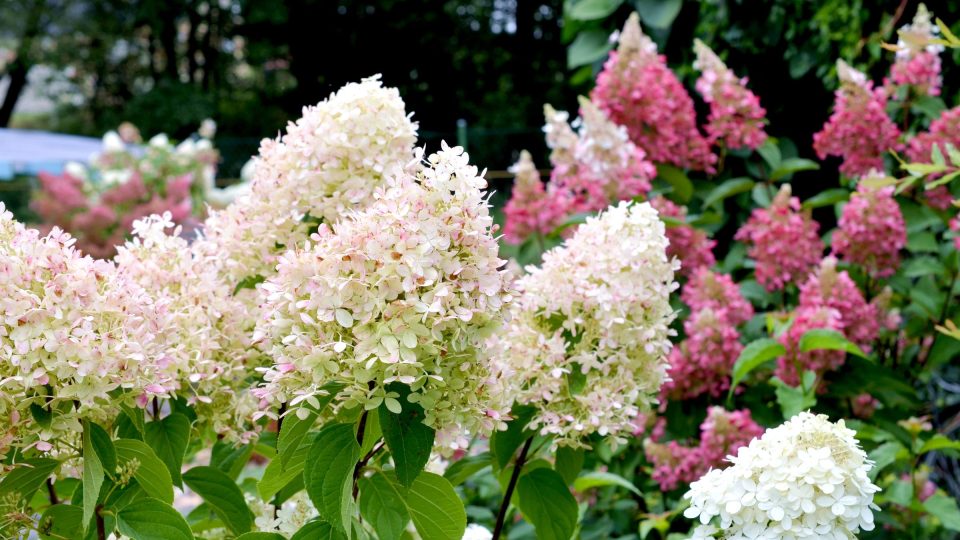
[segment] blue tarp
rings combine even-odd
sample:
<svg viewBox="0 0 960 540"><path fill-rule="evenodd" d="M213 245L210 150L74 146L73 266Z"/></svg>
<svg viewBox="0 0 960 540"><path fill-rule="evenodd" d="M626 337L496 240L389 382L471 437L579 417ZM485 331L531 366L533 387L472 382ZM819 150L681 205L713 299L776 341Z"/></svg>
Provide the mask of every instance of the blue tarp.
<svg viewBox="0 0 960 540"><path fill-rule="evenodd" d="M61 173L66 163L72 161L87 162L92 155L100 152L102 143L99 138L84 137L40 131L0 128L0 181L9 181L17 174L35 175L39 172Z"/></svg>

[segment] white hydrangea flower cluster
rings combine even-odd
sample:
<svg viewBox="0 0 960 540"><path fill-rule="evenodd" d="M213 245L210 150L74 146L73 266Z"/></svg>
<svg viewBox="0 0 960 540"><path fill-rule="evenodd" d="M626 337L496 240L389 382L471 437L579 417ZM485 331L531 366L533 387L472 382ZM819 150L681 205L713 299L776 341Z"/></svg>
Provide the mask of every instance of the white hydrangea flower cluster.
<svg viewBox="0 0 960 540"><path fill-rule="evenodd" d="M668 297L678 287L673 277L680 263L667 257L665 226L649 203L621 203L586 221L565 244L544 254L541 268L528 267L530 273L518 280L519 299L513 305L512 321L490 340L502 393L537 409L529 425L544 434L553 434L560 445L582 446L591 433L613 436L616 443L625 441L620 435L632 433L634 419L652 405L666 376L666 360L671 348L669 325L675 316Z"/></svg>
<svg viewBox="0 0 960 540"><path fill-rule="evenodd" d="M332 225L348 211L368 204L374 192L387 178L400 174L402 166L412 159L417 127L408 114L397 89L383 87L377 75L345 86L318 105L304 108L302 118L288 125L286 134L276 140L266 139L262 142L253 180L247 193L222 211L212 213L207 220L205 229L211 241L219 247L228 259L228 273L235 283L251 277L270 275L279 255L304 241L318 219Z"/></svg>
<svg viewBox="0 0 960 540"><path fill-rule="evenodd" d="M299 491L287 500L278 508L272 504L263 502L257 497L245 493L246 500L255 514L255 525L258 532L281 533L287 536L293 535L319 514L314 505L305 491Z"/></svg>
<svg viewBox="0 0 960 540"><path fill-rule="evenodd" d="M75 439L84 418L107 423L119 412L121 403L143 405L153 389L164 382L162 373L156 372L160 349L157 337L169 323L161 306L154 306L142 288L116 271L114 264L82 256L74 247L75 239L56 228L45 236L16 222L0 202L0 359L0 416L5 422L0 434L0 456L12 448L59 452L58 439Z"/></svg>
<svg viewBox="0 0 960 540"><path fill-rule="evenodd" d="M256 333L268 342L263 346L276 362L264 375L267 385L258 392L269 401L292 405L314 398L324 384L336 380L346 385L338 395L338 406L374 408L382 404L399 413L398 393L387 388L392 382L410 386L409 400L423 405L426 424L439 430L438 443L449 444L465 433L487 432L496 427L504 404L490 403L490 369L480 346L500 323L504 306L510 298L487 203L483 191L487 184L460 147L444 147L419 172L395 178L374 194L376 201L364 211L351 213L333 226L322 225L310 244L281 256L276 275L263 283L265 319Z"/></svg>
<svg viewBox="0 0 960 540"><path fill-rule="evenodd" d="M694 532L694 539L719 538L730 540L786 540L803 539L850 540L861 530L874 529L872 509L879 509L873 502L873 495L880 489L871 482L867 474L873 465L855 439L855 432L845 427L844 422L831 423L826 416L803 412L776 428L771 429L729 458L733 465L723 470L713 470L692 484L685 497L692 503L684 513L687 518L699 518L700 524Z"/></svg>
<svg viewBox="0 0 960 540"><path fill-rule="evenodd" d="M119 248L115 260L119 272L144 288L156 303L163 305L170 321L162 333L163 355L156 364L169 373L168 384L151 387L155 394L162 397L178 394L185 397L196 412L201 427L209 427L229 440L249 440L253 434L248 423L258 407L257 401L246 389L259 359L251 346L251 336L255 323L244 305L232 294L233 288L226 283L220 273L222 261L205 248L203 238L191 245L174 225L171 214L164 213L133 222L134 238Z"/></svg>

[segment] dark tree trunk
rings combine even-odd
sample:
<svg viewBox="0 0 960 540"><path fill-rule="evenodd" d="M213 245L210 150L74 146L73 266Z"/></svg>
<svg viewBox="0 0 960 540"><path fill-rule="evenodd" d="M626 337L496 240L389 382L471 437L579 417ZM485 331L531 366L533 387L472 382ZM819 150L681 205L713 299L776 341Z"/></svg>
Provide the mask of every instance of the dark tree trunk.
<svg viewBox="0 0 960 540"><path fill-rule="evenodd" d="M30 55L33 41L39 34L41 17L45 3L39 0L34 2L27 20L23 37L17 50L17 56L9 71L10 83L0 108L0 127L8 127L15 107L27 83L27 78L31 65Z"/></svg>

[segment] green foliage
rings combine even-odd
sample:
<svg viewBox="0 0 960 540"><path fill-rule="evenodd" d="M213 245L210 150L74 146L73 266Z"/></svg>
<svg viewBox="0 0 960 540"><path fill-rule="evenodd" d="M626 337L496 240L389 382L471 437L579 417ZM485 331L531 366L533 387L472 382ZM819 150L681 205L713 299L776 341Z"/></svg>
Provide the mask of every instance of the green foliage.
<svg viewBox="0 0 960 540"><path fill-rule="evenodd" d="M310 448L304 468L304 483L306 490L322 518L341 531L349 531L353 512L352 481L354 468L360 457L360 448L355 438L353 426L346 424L331 424L321 429Z"/></svg>

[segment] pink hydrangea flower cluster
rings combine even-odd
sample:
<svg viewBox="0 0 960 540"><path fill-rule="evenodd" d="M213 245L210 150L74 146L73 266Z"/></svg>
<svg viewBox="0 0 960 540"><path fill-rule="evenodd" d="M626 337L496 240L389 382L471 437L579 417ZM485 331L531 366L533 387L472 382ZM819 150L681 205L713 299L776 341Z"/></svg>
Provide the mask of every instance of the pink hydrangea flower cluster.
<svg viewBox="0 0 960 540"><path fill-rule="evenodd" d="M851 405L853 415L858 418L863 419L870 419L880 404L878 400L868 393L862 393L853 398Z"/></svg>
<svg viewBox="0 0 960 540"><path fill-rule="evenodd" d="M916 135L910 141L906 153L909 162L924 163L932 163L932 153L935 145L943 157L948 156L947 144L960 149L960 106L942 111L939 117L931 122L928 131Z"/></svg>
<svg viewBox="0 0 960 540"><path fill-rule="evenodd" d="M31 201L31 208L41 219L47 230L54 225L75 235L77 248L93 257L105 259L112 257L116 252L116 246L122 243L128 235L135 220L157 213L169 212L178 223L185 223L192 214L191 187L194 182L193 176L188 175L172 178L162 191L150 191L138 172L133 172L127 180L95 196L88 195L84 181L67 173L60 175L38 174L40 189Z"/></svg>
<svg viewBox="0 0 960 540"><path fill-rule="evenodd" d="M799 199L792 197L789 184L785 184L774 198L770 207L766 209L756 208L747 222L736 233L735 239L749 243L748 255L756 261L755 273L758 282L770 291L781 289L788 283L802 281L822 258L824 246L818 234L819 225L807 211L802 211Z"/></svg>
<svg viewBox="0 0 960 540"><path fill-rule="evenodd" d="M143 287L154 303L162 306L170 321L159 338L164 353L156 363L167 375L166 394L185 397L197 415L197 426L207 428L231 441L249 441L256 431L248 422L258 408L258 402L247 390L259 356L251 348L251 337L255 320L221 275L223 260L202 238L191 244L183 237L167 212L161 216L156 215L134 222L132 239L119 248L115 260L119 274Z"/></svg>
<svg viewBox="0 0 960 540"><path fill-rule="evenodd" d="M556 217L551 218L545 215L550 207L547 203L545 186L529 152L525 150L521 152L519 160L509 170L515 175L510 199L504 207L505 220L503 233L506 240L511 243L519 244L532 234L545 232L546 224L556 221Z"/></svg>
<svg viewBox="0 0 960 540"><path fill-rule="evenodd" d="M693 67L702 73L696 84L697 90L710 106L710 111L705 129L709 141L713 144L721 143L729 148L745 148L756 149L763 145L768 137L764 129L766 113L757 96L747 88L747 78L738 78L706 44L698 39L693 43L696 56Z"/></svg>
<svg viewBox="0 0 960 540"><path fill-rule="evenodd" d="M680 274L688 278L702 268L712 267L717 262L712 251L717 242L709 238L705 231L685 223L670 223L667 228L666 233L669 240L667 251L669 256L678 258L681 262ZM664 197L660 196L650 199L651 204L661 216L672 218L681 222L685 221L687 214L687 208L676 204Z"/></svg>
<svg viewBox="0 0 960 540"><path fill-rule="evenodd" d="M874 169L883 169L883 158L887 151L901 148L898 139L901 132L886 113L887 94L883 88L875 88L864 74L838 59L837 69L841 85L835 93L836 100L833 113L821 131L814 135L814 148L821 160L833 154L844 159L839 171L850 177L859 177Z"/></svg>
<svg viewBox="0 0 960 540"><path fill-rule="evenodd" d="M667 65L665 57L658 54L656 44L641 31L638 14L632 13L619 36L619 49L610 53L591 95L591 100L617 124L626 127L632 141L646 152L653 163L668 163L683 168L712 172L717 158L711 151L709 143L698 130L693 101L681 83Z"/></svg>
<svg viewBox="0 0 960 540"><path fill-rule="evenodd" d="M667 241L663 224L650 204L622 202L589 219L561 246L545 253L541 267L527 267L529 273L516 282L520 294L506 326L489 342L504 395L512 396L516 404L532 405L536 410L529 426L545 435L553 435L558 445L578 447L586 444L584 439L594 433L610 437L619 445L634 429L637 415L649 412L666 376L666 360L672 346L670 337L675 334L669 327L675 315L668 298L678 285L672 280L679 263L666 255Z"/></svg>
<svg viewBox="0 0 960 540"><path fill-rule="evenodd" d="M670 491L684 484L690 483L698 479L711 469L723 468L730 464L725 461L726 456L736 454L738 449L749 444L751 440L762 435L765 430L752 419L749 409L727 411L721 407L715 406L708 409L706 418L700 427L701 435L698 446L685 446L676 441L671 441L665 444L649 439L645 441L644 448L647 459L653 464L652 478L657 481L663 491Z"/></svg>
<svg viewBox="0 0 960 540"><path fill-rule="evenodd" d="M812 371L820 375L826 372L836 370L844 364L845 352L834 350L815 350L802 353L799 348L800 339L807 331L815 329L827 329L843 332L843 318L837 310L828 307L800 306L794 311L791 326L778 337L786 349L786 354L778 358L775 374L788 385L795 386L800 385L800 378L805 371Z"/></svg>
<svg viewBox="0 0 960 540"><path fill-rule="evenodd" d="M44 452L73 452L69 445L78 443L84 420L110 425L123 405L142 406L151 396L164 393L168 382L162 370L163 358L160 336L170 323L162 305L154 305L141 287L117 271L113 263L82 256L75 246L75 240L68 234L56 228L45 236L16 222L0 202L0 358L0 380L4 381L0 398L0 416L6 420L0 436L0 455L33 447ZM32 405L53 414L54 421L42 425Z"/></svg>
<svg viewBox="0 0 960 540"><path fill-rule="evenodd" d="M868 303L855 283L846 271L837 271L837 260L833 257L825 257L818 271L814 273L800 286L799 305L804 308L826 308L834 310L839 314L839 330L851 341L868 350L879 333L881 316L876 304Z"/></svg>
<svg viewBox="0 0 960 540"><path fill-rule="evenodd" d="M265 277L273 274L280 255L286 250L304 243L319 220L332 226L347 212L365 207L372 199L373 193L389 178L403 173L403 166L413 161L417 125L412 121L396 88L384 88L377 75L357 83L348 84L315 106L304 108L302 117L288 125L285 135L275 140L262 140L249 192L221 211L212 213L205 223L206 234L228 259L225 270L234 283L257 276Z"/></svg>
<svg viewBox="0 0 960 540"><path fill-rule="evenodd" d="M120 135L112 131L103 136L103 150L88 165L69 163L63 175L39 174L40 188L35 194L30 206L41 218L44 231L56 226L70 233L76 240L77 247L85 253L97 258L110 258L129 235L134 221L152 214L170 213L176 223L191 226L194 213L204 211L199 203L206 185L212 183L219 155L209 139L188 140L175 147L165 135L156 135L146 145L135 151L128 147Z"/></svg>
<svg viewBox="0 0 960 540"><path fill-rule="evenodd" d="M588 100L580 98L580 115L571 125L567 123L569 116L566 111L557 111L548 104L544 108L546 122L544 129L548 146L551 150L550 160L553 167L546 191L546 198L529 210L537 212L539 232L543 234L552 232L566 217L578 213L599 211L616 202L646 195L656 174L655 168L646 160L645 153L631 142L624 128L613 123L604 113ZM511 198L530 197L522 189Z"/></svg>
<svg viewBox="0 0 960 540"><path fill-rule="evenodd" d="M913 87L918 95L939 96L942 84L940 55L944 49L943 45L930 42L939 37L939 28L932 22L932 15L921 2L912 22L900 28L895 60L891 67L890 77L893 84Z"/></svg>
<svg viewBox="0 0 960 540"><path fill-rule="evenodd" d="M684 322L685 340L670 353L668 374L669 380L662 386L661 395L666 398L677 399L689 399L704 394L719 397L730 388L730 372L743 348L736 326L725 315L723 310L715 311L710 308L704 308L691 314Z"/></svg>
<svg viewBox="0 0 960 540"><path fill-rule="evenodd" d="M895 273L900 263L900 251L905 247L907 238L905 222L899 206L894 197L894 190L892 186L877 188L861 182L858 188L844 208L838 223L838 230L833 234L832 249L845 262L861 265L872 275L879 277L887 277Z"/></svg>
<svg viewBox="0 0 960 540"><path fill-rule="evenodd" d="M255 335L275 362L264 374L265 385L255 391L266 405L286 403L294 409L302 402L314 404L331 380L344 384L335 402L335 409L362 406L369 410L382 404L398 414L401 410L400 395L387 386L395 382L410 386L409 401L423 405L426 424L438 430L438 444L449 452L460 448L463 439L501 427L510 403L497 402L491 369L481 346L501 322L503 308L511 299L493 231L493 224L483 190L487 185L460 146L431 155L420 170L393 178L374 192L372 204L365 211L351 212L332 226L323 224L307 244L281 256L276 274L263 284L265 315Z"/></svg>
<svg viewBox="0 0 960 540"><path fill-rule="evenodd" d="M705 309L711 309L717 312L722 311L726 319L734 325L740 325L752 318L754 314L753 306L743 296L739 288L728 274L715 273L707 268L700 268L691 277L681 292L681 298L690 308L691 312L695 312Z"/></svg>

